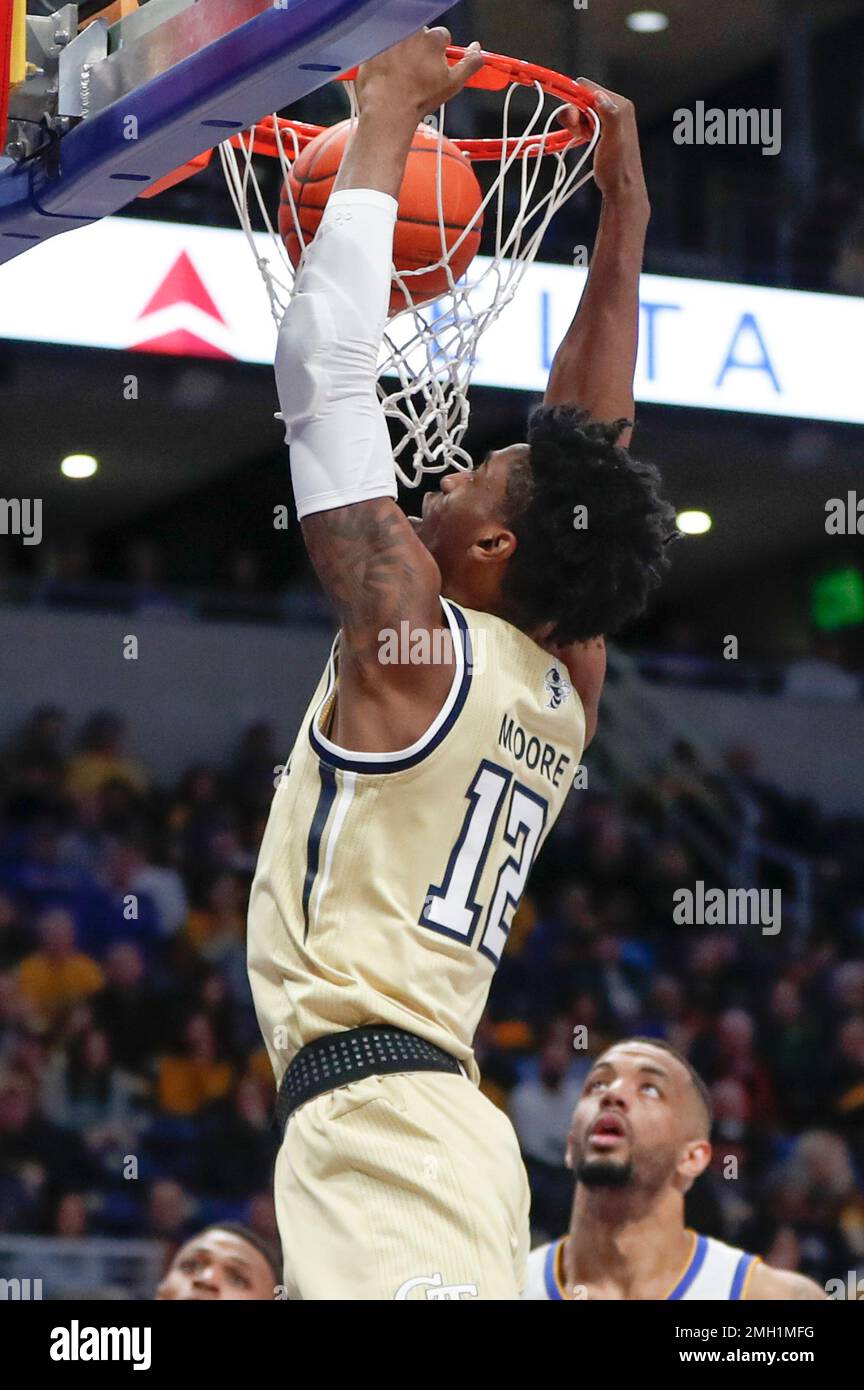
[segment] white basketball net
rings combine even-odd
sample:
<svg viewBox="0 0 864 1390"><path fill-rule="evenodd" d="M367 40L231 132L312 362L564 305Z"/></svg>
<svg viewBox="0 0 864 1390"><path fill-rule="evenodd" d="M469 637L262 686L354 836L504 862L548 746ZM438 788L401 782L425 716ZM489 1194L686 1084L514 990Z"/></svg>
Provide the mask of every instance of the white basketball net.
<svg viewBox="0 0 864 1390"><path fill-rule="evenodd" d="M443 211L441 153L438 159L438 207L443 257L432 266L393 275L410 305L388 320L379 363L379 395L387 417L403 427L394 443L395 469L406 486L416 487L424 475L456 468L469 471L474 464L462 445L471 415L468 394L480 339L514 297L526 270L536 259L549 224L560 209L593 175L589 164L599 137L601 124L593 111L587 112L594 124L590 142L561 151L546 151L547 137L561 129L556 117L565 107L551 103L540 83L535 83L535 108L516 134L513 105L516 90L533 90L514 81L504 97L503 150L490 187L475 218L448 251ZM227 141L219 149L229 192L266 287L273 316L278 326L293 294L296 276L284 243L269 214L253 165L255 130L239 138L239 150ZM494 227L494 254L477 258L458 284L451 273L450 258L482 217ZM442 267L450 289L436 301L413 306L411 291L412 280ZM273 120L279 158L285 180L300 151L297 134ZM251 224L250 197L262 220L273 253L262 254L261 240ZM301 246L305 240L288 186L294 224ZM353 83L348 83L352 121L357 119L357 106ZM444 134L445 107L431 123ZM551 181L540 178L547 160L552 172ZM544 156L525 154L543 147Z"/></svg>

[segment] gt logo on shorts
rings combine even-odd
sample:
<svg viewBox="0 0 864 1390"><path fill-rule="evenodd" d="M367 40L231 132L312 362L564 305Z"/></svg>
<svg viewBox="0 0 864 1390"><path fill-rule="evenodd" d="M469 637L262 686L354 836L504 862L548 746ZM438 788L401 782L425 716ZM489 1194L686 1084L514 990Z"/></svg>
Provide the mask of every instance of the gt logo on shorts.
<svg viewBox="0 0 864 1390"><path fill-rule="evenodd" d="M417 1276L406 1281L401 1285L394 1296L394 1300L408 1300L413 1290L425 1287L426 1291L424 1296L426 1300L444 1300L459 1301L463 1296L472 1297L478 1296L478 1287L474 1284L444 1285L442 1274L437 1273L432 1275Z"/></svg>

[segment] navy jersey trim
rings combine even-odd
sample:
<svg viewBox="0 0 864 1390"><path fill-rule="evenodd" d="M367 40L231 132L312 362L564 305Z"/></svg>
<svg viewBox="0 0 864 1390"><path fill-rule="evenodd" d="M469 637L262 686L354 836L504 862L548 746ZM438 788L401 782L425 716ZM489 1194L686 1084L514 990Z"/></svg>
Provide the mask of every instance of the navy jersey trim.
<svg viewBox="0 0 864 1390"><path fill-rule="evenodd" d="M320 787L318 799L308 835L306 860L307 864L302 896L302 905L304 924L304 941L308 938L309 926L309 906L314 885L319 872L321 841L335 798L337 789L335 769L325 763L319 762Z"/></svg>
<svg viewBox="0 0 864 1390"><path fill-rule="evenodd" d="M320 713L332 695L335 683L335 644L329 661L327 689L309 724L309 737L312 748L318 757L337 769L373 775L403 771L415 766L429 756L444 740L455 724L466 702L473 674L473 651L467 622L459 607L442 597L441 604L448 621L453 642L456 665L453 683L441 711L427 733L410 748L390 754L365 754L343 749L326 738L317 728Z"/></svg>

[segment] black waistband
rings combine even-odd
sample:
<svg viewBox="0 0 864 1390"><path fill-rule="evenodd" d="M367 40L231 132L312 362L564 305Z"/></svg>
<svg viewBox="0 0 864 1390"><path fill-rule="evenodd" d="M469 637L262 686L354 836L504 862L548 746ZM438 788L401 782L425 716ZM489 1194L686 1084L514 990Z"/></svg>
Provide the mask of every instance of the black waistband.
<svg viewBox="0 0 864 1390"><path fill-rule="evenodd" d="M279 1132L282 1136L290 1116L301 1105L321 1094L370 1076L417 1071L443 1071L456 1074L465 1074L457 1059L427 1040L396 1027L381 1025L367 1025L356 1029L326 1035L304 1046L295 1056L285 1072L279 1089L275 1118Z"/></svg>

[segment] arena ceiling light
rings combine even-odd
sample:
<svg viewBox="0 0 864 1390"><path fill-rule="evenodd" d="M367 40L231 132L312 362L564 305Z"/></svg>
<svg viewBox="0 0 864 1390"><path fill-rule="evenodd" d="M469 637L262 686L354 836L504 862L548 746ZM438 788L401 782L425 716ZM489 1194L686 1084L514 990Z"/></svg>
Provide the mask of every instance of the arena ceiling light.
<svg viewBox="0 0 864 1390"><path fill-rule="evenodd" d="M661 32L669 27L669 18L665 13L655 10L637 10L628 15L626 22L628 27L634 32L641 34L651 34Z"/></svg>
<svg viewBox="0 0 864 1390"><path fill-rule="evenodd" d="M679 512L676 518L676 524L679 531L683 534L693 536L706 534L711 528L713 523L710 515L702 510L692 509Z"/></svg>
<svg viewBox="0 0 864 1390"><path fill-rule="evenodd" d="M98 461L91 455L78 453L65 456L60 465L60 472L67 478L78 480L92 477L98 471Z"/></svg>

